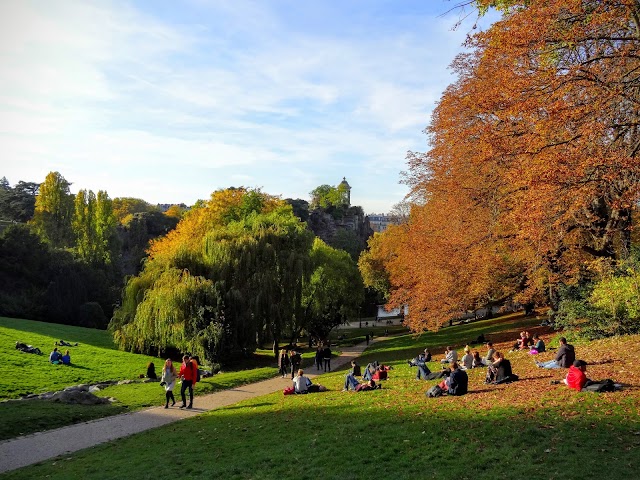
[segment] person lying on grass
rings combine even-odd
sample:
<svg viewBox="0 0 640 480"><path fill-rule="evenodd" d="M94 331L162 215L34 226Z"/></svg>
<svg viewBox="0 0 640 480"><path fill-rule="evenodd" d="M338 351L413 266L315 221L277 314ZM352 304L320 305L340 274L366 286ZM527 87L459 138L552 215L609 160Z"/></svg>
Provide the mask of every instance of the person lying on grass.
<svg viewBox="0 0 640 480"><path fill-rule="evenodd" d="M412 360L408 360L409 365L418 367L415 379L417 380L423 379L426 380L429 373L431 373L427 365L426 364L425 355L421 353L418 357Z"/></svg>
<svg viewBox="0 0 640 480"><path fill-rule="evenodd" d="M443 392L449 395L458 396L465 395L468 391L468 377L466 372L459 368L458 362L453 361L450 366L450 373L439 385Z"/></svg>
<svg viewBox="0 0 640 480"><path fill-rule="evenodd" d="M354 377L352 373L346 374L345 381L343 391L344 392L352 389L356 392L372 390L377 389L383 388L372 379L361 383Z"/></svg>

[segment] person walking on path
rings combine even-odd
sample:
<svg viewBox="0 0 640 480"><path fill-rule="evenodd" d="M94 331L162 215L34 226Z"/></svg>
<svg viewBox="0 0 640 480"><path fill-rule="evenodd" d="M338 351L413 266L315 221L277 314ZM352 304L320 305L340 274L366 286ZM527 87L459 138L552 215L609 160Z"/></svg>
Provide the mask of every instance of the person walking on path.
<svg viewBox="0 0 640 480"><path fill-rule="evenodd" d="M324 372L331 371L331 363L330 365L332 353L330 348L328 344L327 345L323 350L324 368Z"/></svg>
<svg viewBox="0 0 640 480"><path fill-rule="evenodd" d="M324 356L324 350L322 344L319 344L317 348L315 356L315 362L317 370L317 371L321 371L322 369L323 362Z"/></svg>
<svg viewBox="0 0 640 480"><path fill-rule="evenodd" d="M167 359L164 365L162 370L161 383L165 389L166 403L164 408L168 408L169 404L169 400L172 400L172 405L170 406L175 406L176 401L174 396L173 391L178 374L173 364L171 359Z"/></svg>
<svg viewBox="0 0 640 480"><path fill-rule="evenodd" d="M179 375L182 380L181 390L182 404L179 408L184 408L191 409L193 406L193 388L196 382L196 370L189 356L185 355L183 358L183 362L180 369ZM190 401L188 406L186 402L186 392L188 388Z"/></svg>

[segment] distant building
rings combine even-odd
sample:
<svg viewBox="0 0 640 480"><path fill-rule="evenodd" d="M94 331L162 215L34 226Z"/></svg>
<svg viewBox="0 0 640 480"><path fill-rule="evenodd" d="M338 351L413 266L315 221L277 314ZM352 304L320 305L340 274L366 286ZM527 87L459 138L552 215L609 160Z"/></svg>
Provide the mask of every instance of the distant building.
<svg viewBox="0 0 640 480"><path fill-rule="evenodd" d="M389 225L395 225L400 224L400 219L396 216L385 214L372 214L368 216L369 224L371 228L374 232L382 232L386 230Z"/></svg>
<svg viewBox="0 0 640 480"><path fill-rule="evenodd" d="M157 204L157 208L163 213L173 206L176 205L179 207L183 210L189 210L189 208L186 204L182 203L178 204Z"/></svg>
<svg viewBox="0 0 640 480"><path fill-rule="evenodd" d="M343 181L338 185L338 189L343 192L344 197L343 200L347 207L351 206L350 200L350 196L351 188L347 181L346 182L346 177L343 177Z"/></svg>

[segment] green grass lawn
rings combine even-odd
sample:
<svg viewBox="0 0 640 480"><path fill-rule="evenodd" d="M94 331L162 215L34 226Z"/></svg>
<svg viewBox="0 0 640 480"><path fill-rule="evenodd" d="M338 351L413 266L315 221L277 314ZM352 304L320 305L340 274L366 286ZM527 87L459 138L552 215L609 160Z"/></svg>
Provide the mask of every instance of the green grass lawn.
<svg viewBox="0 0 640 480"><path fill-rule="evenodd" d="M145 374L149 362L154 362L159 375L164 360L158 358L119 351L114 346L109 333L105 331L25 320L0 317L0 364L3 372L0 384L0 399L13 399L25 394L60 390L66 387L83 383L95 383L108 380L138 379L140 374ZM17 436L156 405L164 402L164 390L155 382L118 385L104 389L99 396L115 397L118 401L110 405L94 406L67 405L37 400L0 403L0 440ZM203 380L197 385L195 393L199 395L273 377L278 373L268 351L262 351L253 356L250 361L256 368L225 372ZM52 365L47 361L55 341L61 340L80 345L76 347L62 347L71 351L72 366ZM42 349L43 356L23 353L15 349L16 340ZM249 359L239 366L248 365Z"/></svg>
<svg viewBox="0 0 640 480"><path fill-rule="evenodd" d="M481 331L502 351L507 352L519 330L537 322L513 316L445 329L416 338L407 335L373 345L362 362L374 358L394 366L382 390L359 393L341 393L344 371L325 374L318 381L331 389L327 393L285 397L279 392L213 411L203 415L7 474L3 478L117 479L122 478L152 479L162 475L187 478L270 479L421 478L448 479L539 478L562 479L637 478L640 455L640 350L640 335L576 344L578 356L588 361L590 378L612 378L630 385L621 392L601 394L575 392L562 385L551 385L549 381L561 379L565 372L538 369L529 355L521 351L507 354L521 380L511 385L484 385L484 369L470 370L470 393L462 397L425 398L424 392L433 382L414 381L415 371L405 361L427 346L438 352L443 344L463 345ZM550 358L553 353L546 353L540 359ZM546 334L545 341L557 334ZM440 366L432 361L432 369Z"/></svg>

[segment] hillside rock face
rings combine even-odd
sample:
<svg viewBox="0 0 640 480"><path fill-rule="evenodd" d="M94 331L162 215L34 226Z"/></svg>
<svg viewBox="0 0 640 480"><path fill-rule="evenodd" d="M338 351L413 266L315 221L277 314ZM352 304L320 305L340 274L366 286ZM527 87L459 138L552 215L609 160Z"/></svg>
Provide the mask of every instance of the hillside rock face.
<svg viewBox="0 0 640 480"><path fill-rule="evenodd" d="M331 209L324 209L318 208L310 211L307 222L309 227L315 234L328 244L332 245L337 233L341 230L350 231L354 233L358 240L362 245L366 245L367 240L373 233L367 217L365 216L361 207L350 207L343 212Z"/></svg>

